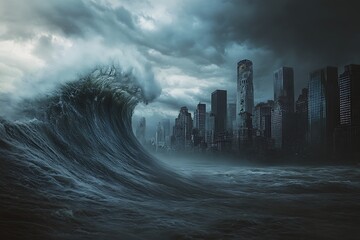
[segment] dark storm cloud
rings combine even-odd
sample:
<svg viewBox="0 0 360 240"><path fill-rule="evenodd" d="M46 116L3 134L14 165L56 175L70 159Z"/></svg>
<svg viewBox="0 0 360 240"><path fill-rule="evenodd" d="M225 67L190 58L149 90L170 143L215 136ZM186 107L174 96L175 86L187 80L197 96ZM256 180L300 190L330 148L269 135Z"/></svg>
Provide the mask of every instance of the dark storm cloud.
<svg viewBox="0 0 360 240"><path fill-rule="evenodd" d="M211 93L216 89L227 89L232 99L235 90L236 72L236 62L244 58L252 60L254 64L254 76L255 100L260 101L272 98L272 72L282 65L295 67L296 93L307 84L309 71L327 65L339 66L350 63L360 63L360 24L359 3L354 0L341 1L327 0L305 0L301 1L291 0L233 0L211 1L206 0L162 1L111 1L103 0L81 1L64 0L60 1L48 1L34 0L30 2L18 0L2 0L0 4L0 22L7 27L2 33L0 24L0 39L19 41L37 40L33 53L46 61L56 58L55 51L63 46L55 45L53 35L58 35L70 41L80 41L97 57L120 48L136 49L145 60L155 68L166 70L162 80L163 94L158 101L166 108L177 109L183 105L194 106L199 102L209 102ZM183 79L178 76L176 84L166 81L174 75L185 75ZM179 88L182 94L171 94L172 88ZM100 39L101 48L93 44L93 39ZM199 91L195 94L186 88L198 87ZM78 51L81 55L88 51Z"/></svg>
<svg viewBox="0 0 360 240"><path fill-rule="evenodd" d="M249 47L258 48L265 48L273 51L280 57L290 55L295 55L301 57L313 57L329 61L346 61L355 52L359 52L360 48L359 42L360 38L360 16L358 12L360 5L358 1L352 0L345 1L323 0L312 1L308 0L303 1L283 0L269 1L251 0L244 0L242 1L222 1L221 6L217 5L209 6L215 8L209 11L207 7L208 2L196 2L192 5L186 6L186 12L198 17L203 22L207 24L213 39L209 41L218 49L225 48L229 42L235 42L241 44L245 44Z"/></svg>
<svg viewBox="0 0 360 240"><path fill-rule="evenodd" d="M95 36L103 36L108 42L121 38L121 41L126 40L125 36L131 32L127 29L134 29L134 24L132 15L128 10L123 7L110 8L105 5L99 4L92 2L66 0L58 1L48 1L34 0L29 4L25 4L20 0L15 0L11 1L6 1L1 3L2 8L0 11L1 15L0 20L6 23L6 33L1 36L1 38L10 39L27 40L32 38L40 31L47 31L60 34L65 37L70 38L79 38L88 39Z"/></svg>

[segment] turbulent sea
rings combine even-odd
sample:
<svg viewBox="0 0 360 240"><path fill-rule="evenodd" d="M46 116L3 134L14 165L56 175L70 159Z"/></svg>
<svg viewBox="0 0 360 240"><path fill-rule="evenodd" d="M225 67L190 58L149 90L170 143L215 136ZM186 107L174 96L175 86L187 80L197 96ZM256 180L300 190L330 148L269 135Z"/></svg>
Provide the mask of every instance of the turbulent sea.
<svg viewBox="0 0 360 240"><path fill-rule="evenodd" d="M251 167L187 161L161 161L149 154L139 143L132 132L131 121L133 111L138 102L147 102L141 87L135 84L132 76L117 73L113 68L105 71L97 71L76 81L64 85L51 95L24 103L17 110L17 120L4 118L0 120L0 239L360 239L360 166L295 167Z"/></svg>

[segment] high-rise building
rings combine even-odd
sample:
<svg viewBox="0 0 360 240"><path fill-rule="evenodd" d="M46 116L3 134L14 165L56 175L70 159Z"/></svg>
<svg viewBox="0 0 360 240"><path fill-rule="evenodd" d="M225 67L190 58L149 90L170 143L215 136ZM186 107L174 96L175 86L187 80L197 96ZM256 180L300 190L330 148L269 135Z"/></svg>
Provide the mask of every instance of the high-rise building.
<svg viewBox="0 0 360 240"><path fill-rule="evenodd" d="M294 117L294 72L292 68L286 67L282 67L274 72L274 108L272 114L271 121L272 127L271 134L275 144L275 148L285 150L289 150L292 146L294 138L294 127L293 123Z"/></svg>
<svg viewBox="0 0 360 240"><path fill-rule="evenodd" d="M340 126L336 129L335 134L335 148L337 152L346 153L351 154L356 152L359 153L360 151L359 147L360 145L360 65L353 64L345 66L345 70L339 77L339 94L340 110L339 108L340 116Z"/></svg>
<svg viewBox="0 0 360 240"><path fill-rule="evenodd" d="M155 143L156 151L160 150L159 149L164 147L165 145L165 138L164 129L162 123L159 122L157 126L156 132L155 135Z"/></svg>
<svg viewBox="0 0 360 240"><path fill-rule="evenodd" d="M193 126L193 121L191 115L192 114L188 112L188 108L184 106L185 107L181 107L178 117L178 118L175 119L175 125L173 129L174 144L174 148L178 150L186 150L190 148L191 146L191 138Z"/></svg>
<svg viewBox="0 0 360 240"><path fill-rule="evenodd" d="M339 124L339 101L338 78L338 72L336 67L328 67L311 72L308 89L308 116L309 138L310 147L314 148L318 151L316 152L333 151L333 136L335 127Z"/></svg>
<svg viewBox="0 0 360 240"><path fill-rule="evenodd" d="M270 100L265 103L263 102L256 105L254 109L253 123L253 127L256 132L256 136L266 137L267 138L271 138L271 114L274 103L274 101Z"/></svg>
<svg viewBox="0 0 360 240"><path fill-rule="evenodd" d="M197 127L199 136L204 138L205 136L206 130L205 132L205 127L206 109L206 104L199 103L197 106L197 110L196 108L194 115L195 127L196 129Z"/></svg>
<svg viewBox="0 0 360 240"><path fill-rule="evenodd" d="M282 109L286 112L294 112L294 72L293 68L287 67L281 67L281 68L274 72L274 102L280 104Z"/></svg>
<svg viewBox="0 0 360 240"><path fill-rule="evenodd" d="M340 125L347 126L354 125L360 125L360 65L353 64L345 66L345 71L339 77L339 89L340 111Z"/></svg>
<svg viewBox="0 0 360 240"><path fill-rule="evenodd" d="M165 143L168 147L170 145L171 133L170 123L170 119L163 119L162 121L162 125L164 132L164 137Z"/></svg>
<svg viewBox="0 0 360 240"><path fill-rule="evenodd" d="M236 110L237 114L239 114L245 112L252 114L253 112L254 104L253 81L253 63L249 60L244 59L246 60L239 61L237 65L237 95Z"/></svg>
<svg viewBox="0 0 360 240"><path fill-rule="evenodd" d="M258 151L267 150L272 146L271 133L271 115L274 103L271 99L269 101L257 104L254 109L253 122L254 143L253 144L256 150Z"/></svg>
<svg viewBox="0 0 360 240"><path fill-rule="evenodd" d="M212 145L214 141L214 137L215 121L215 117L212 113L208 112L206 114L206 123L205 127L206 129L206 133L205 140L208 145L211 146L211 143Z"/></svg>
<svg viewBox="0 0 360 240"><path fill-rule="evenodd" d="M227 121L226 122L227 112L227 91L225 90L215 90L211 95L211 112L215 117L215 126L214 132L216 140L217 139L224 135L226 131L226 127Z"/></svg>
<svg viewBox="0 0 360 240"><path fill-rule="evenodd" d="M299 152L304 151L305 148L307 143L308 123L308 90L307 88L303 88L301 93L298 98L295 105L295 110L296 120L295 118L296 123L295 132L296 132L295 137L296 142L295 147L295 151Z"/></svg>
<svg viewBox="0 0 360 240"><path fill-rule="evenodd" d="M233 131L236 127L236 103L229 103L227 107L227 129L229 133L232 133Z"/></svg>
<svg viewBox="0 0 360 240"><path fill-rule="evenodd" d="M253 77L253 63L249 60L245 59L238 62L237 67L237 99L236 103L237 125L237 129L235 138L237 143L240 148L247 148L251 146L252 142L252 117L254 105Z"/></svg>

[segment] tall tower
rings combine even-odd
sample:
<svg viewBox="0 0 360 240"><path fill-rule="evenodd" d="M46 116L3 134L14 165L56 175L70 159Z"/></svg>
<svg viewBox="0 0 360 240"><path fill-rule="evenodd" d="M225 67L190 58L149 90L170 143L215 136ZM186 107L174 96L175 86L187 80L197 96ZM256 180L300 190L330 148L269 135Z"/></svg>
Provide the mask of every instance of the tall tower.
<svg viewBox="0 0 360 240"><path fill-rule="evenodd" d="M356 126L354 125L360 126L360 94L359 96L360 88L360 65L353 64L345 66L345 71L340 75L339 80L340 109L340 125L345 126L345 125L350 126Z"/></svg>
<svg viewBox="0 0 360 240"><path fill-rule="evenodd" d="M239 148L243 148L246 149L250 147L252 143L252 120L251 120L253 112L254 104L253 78L253 63L249 60L245 59L238 62L237 67L237 92L236 111L237 127L238 127L236 139L237 139Z"/></svg>
<svg viewBox="0 0 360 240"><path fill-rule="evenodd" d="M227 114L227 91L225 90L215 90L211 95L211 111L212 113L215 117L215 132L215 138L217 139L221 136L219 135L224 135L226 131L226 126L227 120L226 122Z"/></svg>
<svg viewBox="0 0 360 240"><path fill-rule="evenodd" d="M360 65L351 64L346 66L345 67L344 72L340 74L338 83L339 85L339 94L340 110L339 108L340 123L339 127L336 128L334 136L335 136L335 150L343 155L356 154L356 156L360 156L360 87Z"/></svg>
<svg viewBox="0 0 360 240"><path fill-rule="evenodd" d="M246 59L238 62L237 67L237 95L236 110L239 120L239 114L242 113L246 112L251 114L253 113L254 103L253 79L253 65L251 61Z"/></svg>
<svg viewBox="0 0 360 240"><path fill-rule="evenodd" d="M336 67L327 67L319 70L314 71L310 74L308 100L308 119L309 135L311 147L324 151L333 150L333 136L335 127L339 124L339 100L338 77L338 72Z"/></svg>
<svg viewBox="0 0 360 240"><path fill-rule="evenodd" d="M174 145L175 149L180 150L186 150L190 148L191 141L191 137L193 126L193 121L191 115L192 114L188 112L188 108L185 106L181 108L178 116L179 117L175 119L175 124L173 130L174 141Z"/></svg>
<svg viewBox="0 0 360 240"><path fill-rule="evenodd" d="M205 126L206 108L206 104L199 103L197 106L197 109L195 110L194 119L195 123L195 127L199 130L199 134L201 137L205 137Z"/></svg>
<svg viewBox="0 0 360 240"><path fill-rule="evenodd" d="M275 141L275 148L282 149L290 149L292 146L293 135L294 126L292 126L294 115L294 73L293 68L287 67L282 67L274 72L274 110L272 114L272 137Z"/></svg>

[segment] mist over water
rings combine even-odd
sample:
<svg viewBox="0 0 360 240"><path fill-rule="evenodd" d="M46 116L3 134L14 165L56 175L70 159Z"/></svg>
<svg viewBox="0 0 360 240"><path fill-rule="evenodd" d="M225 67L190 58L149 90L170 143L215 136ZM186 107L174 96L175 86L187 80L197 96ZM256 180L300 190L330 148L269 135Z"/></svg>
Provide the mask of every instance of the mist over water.
<svg viewBox="0 0 360 240"><path fill-rule="evenodd" d="M110 67L97 70L75 81L64 84L48 96L18 105L16 112L17 120L7 118L0 120L0 234L5 239L358 239L360 220L360 170L358 166L286 167L265 167L244 166L234 163L225 165L220 162L169 158L159 159L148 153L135 138L131 126L131 117L137 103L151 101L154 97L134 75Z"/></svg>

